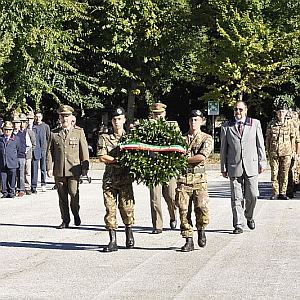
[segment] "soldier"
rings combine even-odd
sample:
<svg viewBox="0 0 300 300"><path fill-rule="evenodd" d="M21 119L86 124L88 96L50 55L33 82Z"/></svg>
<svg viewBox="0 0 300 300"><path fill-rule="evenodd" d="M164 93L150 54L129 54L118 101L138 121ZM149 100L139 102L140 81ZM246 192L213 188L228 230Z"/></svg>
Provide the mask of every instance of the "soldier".
<svg viewBox="0 0 300 300"><path fill-rule="evenodd" d="M300 124L299 119L299 114L296 108L294 111L291 111L291 120L294 126L295 130L296 137L295 140L295 145L292 146L292 154L291 163L289 171L288 185L287 188L287 196L290 198L294 198L294 195L296 191L296 186L299 182L299 161L300 145L298 141L300 140L300 136L299 127Z"/></svg>
<svg viewBox="0 0 300 300"><path fill-rule="evenodd" d="M199 247L205 247L206 243L205 227L209 224L209 215L208 202L209 198L207 188L207 176L205 170L205 161L210 154L213 148L213 138L209 135L202 132L200 128L203 121L203 115L200 110L192 110L189 116L189 131L184 136L188 146L188 162L189 164L185 174L179 177L177 181L176 198L176 204L179 208L181 235L186 239L186 243L181 249L182 252L194 251L193 234L193 228L190 222L188 214L190 200L194 205L194 210L196 218L196 227L198 231L198 243Z"/></svg>
<svg viewBox="0 0 300 300"><path fill-rule="evenodd" d="M132 183L133 181L128 172L129 171L119 166L118 159L119 150L118 143L121 137L125 134L124 125L126 121L124 108L117 108L112 113L112 117L113 133L104 133L99 136L97 148L97 155L100 161L106 164L103 179L103 183L102 187L103 191L104 204L106 208L106 214L104 218L107 230L109 230L110 241L108 245L104 247L103 252L110 252L118 250L116 236L117 223L116 218L117 202L118 200L118 206L124 225L125 223L126 243L126 248L130 249L134 247L134 239L132 230L132 226L134 223L134 199Z"/></svg>
<svg viewBox="0 0 300 300"><path fill-rule="evenodd" d="M161 204L161 194L162 194L167 204L170 218L170 228L175 229L177 225L176 214L175 195L176 183L176 179L172 178L168 184L162 186L160 185L150 188L150 201L151 213L153 229L152 234L158 234L162 233L163 225L162 211ZM166 112L166 105L162 103L155 103L150 106L150 119L156 120L161 118L165 120ZM166 122L174 124L178 126L178 130L180 130L177 122L171 121L166 121Z"/></svg>
<svg viewBox="0 0 300 300"><path fill-rule="evenodd" d="M292 154L296 136L295 128L291 120L287 120L286 117L288 107L285 102L282 102L277 105L276 110L276 118L271 121L268 125L266 135L266 149L269 156L269 160L271 168L272 193L271 200L278 198L279 199L286 200L290 198L286 195L287 189L289 168L290 168ZM296 141L299 143L299 140Z"/></svg>
<svg viewBox="0 0 300 300"><path fill-rule="evenodd" d="M75 128L71 126L72 115L74 111L73 108L67 105L62 105L58 110L59 118L61 122L61 127L56 128L51 132L47 154L46 168L48 177L52 177L54 175L58 193L62 222L57 228L60 229L68 228L70 221L68 194L70 195L71 200L70 202L71 210L74 216L74 223L77 227L82 223L79 214L79 180L81 175L86 176L89 168L89 156L87 142L83 129L79 128Z"/></svg>

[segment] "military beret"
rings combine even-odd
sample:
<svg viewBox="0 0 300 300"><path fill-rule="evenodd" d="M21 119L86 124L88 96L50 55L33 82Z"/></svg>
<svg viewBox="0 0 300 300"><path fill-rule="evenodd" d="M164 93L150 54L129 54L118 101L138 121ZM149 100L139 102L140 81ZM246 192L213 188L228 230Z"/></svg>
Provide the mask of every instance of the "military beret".
<svg viewBox="0 0 300 300"><path fill-rule="evenodd" d="M161 103L155 103L150 106L150 111L156 113L160 113L165 111L167 106L165 104Z"/></svg>
<svg viewBox="0 0 300 300"><path fill-rule="evenodd" d="M27 121L27 118L25 114L23 113L22 112L19 116L21 123L23 121Z"/></svg>
<svg viewBox="0 0 300 300"><path fill-rule="evenodd" d="M62 105L57 109L57 113L61 115L69 115L73 114L74 110L71 106L67 105Z"/></svg>
<svg viewBox="0 0 300 300"><path fill-rule="evenodd" d="M111 114L113 118L114 117L122 115L125 115L125 110L121 107L117 107L119 108L114 109Z"/></svg>
<svg viewBox="0 0 300 300"><path fill-rule="evenodd" d="M4 130L13 130L13 126L11 122L9 121L5 121L3 127Z"/></svg>
<svg viewBox="0 0 300 300"><path fill-rule="evenodd" d="M278 103L275 108L276 110L277 111L282 110L286 110L288 109L288 105L287 102L283 101L282 101Z"/></svg>
<svg viewBox="0 0 300 300"><path fill-rule="evenodd" d="M34 119L35 117L35 116L33 112L29 112L26 117L28 118L26 119Z"/></svg>
<svg viewBox="0 0 300 300"><path fill-rule="evenodd" d="M195 117L203 117L203 115L201 111L196 109L192 110L191 111L189 114L188 118Z"/></svg>

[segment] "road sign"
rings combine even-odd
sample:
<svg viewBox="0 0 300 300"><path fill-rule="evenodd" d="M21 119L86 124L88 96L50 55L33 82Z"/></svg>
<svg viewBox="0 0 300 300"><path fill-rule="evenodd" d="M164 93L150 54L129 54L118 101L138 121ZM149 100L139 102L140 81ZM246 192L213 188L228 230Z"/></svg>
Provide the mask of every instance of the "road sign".
<svg viewBox="0 0 300 300"><path fill-rule="evenodd" d="M208 101L208 115L219 115L219 102L217 101Z"/></svg>

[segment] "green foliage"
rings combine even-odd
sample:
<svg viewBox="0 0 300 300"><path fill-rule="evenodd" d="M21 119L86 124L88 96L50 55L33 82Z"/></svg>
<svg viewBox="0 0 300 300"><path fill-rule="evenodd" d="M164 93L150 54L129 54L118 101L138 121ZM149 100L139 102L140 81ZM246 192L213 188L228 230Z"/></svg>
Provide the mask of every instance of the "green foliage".
<svg viewBox="0 0 300 300"><path fill-rule="evenodd" d="M122 165L129 168L131 174L138 183L142 182L149 187L168 183L172 177L177 177L187 166L187 157L181 153L175 152L163 152L165 153L136 150L126 150L121 152L119 160ZM187 147L177 127L161 119L159 120L143 120L120 142L125 144L134 143L143 143L162 146L179 145L185 148Z"/></svg>
<svg viewBox="0 0 300 300"><path fill-rule="evenodd" d="M209 29L212 33L206 46L207 48L200 60L199 74L211 77L207 93L201 98L206 100L217 99L229 103L237 99L262 99L270 98L272 91L281 89L291 84L299 72L299 44L300 40L299 13L299 5L294 1L266 1L250 0L246 1L208 0L208 6L214 17ZM294 12L289 5L295 8ZM285 12L282 17L281 11Z"/></svg>
<svg viewBox="0 0 300 300"><path fill-rule="evenodd" d="M94 85L90 79L78 71L76 64L76 57L81 51L77 43L81 35L81 24L86 18L86 6L83 2L67 0L0 0L0 101L8 109L26 106L28 102L38 107L44 94L50 94L58 102L82 103L86 98L86 94L80 93L80 86Z"/></svg>
<svg viewBox="0 0 300 300"><path fill-rule="evenodd" d="M88 26L89 34L87 38L89 48L87 52L88 64L93 66L90 70L90 75L100 78L105 86L115 95L123 98L128 97L131 93L137 97L145 99L149 102L159 99L163 94L168 93L176 80L189 77L196 70L193 66L196 56L189 51L191 43L194 43L194 36L190 18L191 14L187 0L155 0L137 1L133 0L105 1L101 2L90 0L92 19Z"/></svg>

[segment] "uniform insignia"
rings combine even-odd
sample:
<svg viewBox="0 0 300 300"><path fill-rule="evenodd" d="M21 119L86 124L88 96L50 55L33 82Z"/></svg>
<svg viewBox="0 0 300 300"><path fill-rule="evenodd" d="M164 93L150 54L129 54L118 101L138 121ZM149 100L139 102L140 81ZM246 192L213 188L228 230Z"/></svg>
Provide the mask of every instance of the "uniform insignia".
<svg viewBox="0 0 300 300"><path fill-rule="evenodd" d="M122 111L119 107L117 110L117 113L121 115L122 113Z"/></svg>

